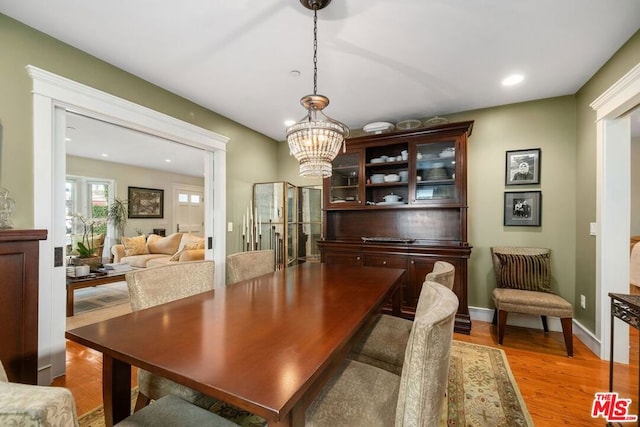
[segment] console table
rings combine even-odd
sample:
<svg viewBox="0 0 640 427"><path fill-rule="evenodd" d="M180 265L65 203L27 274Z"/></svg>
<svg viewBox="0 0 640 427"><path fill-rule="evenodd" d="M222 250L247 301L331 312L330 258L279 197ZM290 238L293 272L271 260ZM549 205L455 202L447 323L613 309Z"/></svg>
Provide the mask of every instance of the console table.
<svg viewBox="0 0 640 427"><path fill-rule="evenodd" d="M609 389L609 392L613 392L613 380L614 358L614 318L620 319L636 329L640 330L640 295L609 293L611 301L611 323L610 330L611 334L610 347ZM640 375L638 381L640 391ZM638 396L636 396L634 401L638 401ZM640 424L639 420L638 425Z"/></svg>

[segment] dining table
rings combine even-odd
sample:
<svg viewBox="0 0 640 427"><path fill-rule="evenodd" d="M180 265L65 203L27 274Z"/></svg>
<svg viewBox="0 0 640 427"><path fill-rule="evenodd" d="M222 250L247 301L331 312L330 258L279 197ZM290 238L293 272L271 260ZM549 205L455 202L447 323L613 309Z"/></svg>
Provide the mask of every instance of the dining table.
<svg viewBox="0 0 640 427"><path fill-rule="evenodd" d="M362 330L371 323L384 307L391 308L393 314L400 315L401 294L400 289L406 273L404 269L344 265L308 262L189 297L67 331L66 338L103 353L103 400L106 426L111 426L130 415L132 366L144 369L259 416L267 420L269 426L304 426L305 410L346 357Z"/></svg>

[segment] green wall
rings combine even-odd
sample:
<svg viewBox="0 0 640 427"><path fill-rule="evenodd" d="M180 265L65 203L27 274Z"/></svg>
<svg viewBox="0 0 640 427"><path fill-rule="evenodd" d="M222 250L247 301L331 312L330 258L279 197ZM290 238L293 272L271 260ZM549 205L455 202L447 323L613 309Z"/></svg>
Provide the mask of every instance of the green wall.
<svg viewBox="0 0 640 427"><path fill-rule="evenodd" d="M16 228L33 228L33 182L34 184L31 80L24 68L30 64L48 71L215 132L231 138L227 148L227 169L228 221L234 222L234 231L227 234L227 252L236 252L240 249L241 212L251 198L252 182L278 180L278 146L276 141L167 91L22 24L0 13L0 50L2 58L0 65L0 121L3 130L0 166L0 185L8 189L16 202L16 208L14 221Z"/></svg>

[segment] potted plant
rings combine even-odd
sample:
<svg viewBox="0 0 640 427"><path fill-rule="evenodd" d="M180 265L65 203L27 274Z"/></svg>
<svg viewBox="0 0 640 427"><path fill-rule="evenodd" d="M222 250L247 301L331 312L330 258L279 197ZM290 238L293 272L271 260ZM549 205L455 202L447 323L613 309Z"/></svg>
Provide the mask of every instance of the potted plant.
<svg viewBox="0 0 640 427"><path fill-rule="evenodd" d="M116 242L120 237L124 236L124 230L126 225L128 214L127 206L128 202L127 200L123 200L116 197L113 201L109 206L107 214L107 221L115 227L115 236Z"/></svg>

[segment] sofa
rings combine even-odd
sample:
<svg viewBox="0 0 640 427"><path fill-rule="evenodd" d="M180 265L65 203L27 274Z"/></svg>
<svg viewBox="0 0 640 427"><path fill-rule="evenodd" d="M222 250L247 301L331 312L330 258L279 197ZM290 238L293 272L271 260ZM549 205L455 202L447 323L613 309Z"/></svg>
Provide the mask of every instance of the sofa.
<svg viewBox="0 0 640 427"><path fill-rule="evenodd" d="M121 239L122 243L114 245L111 249L113 257L113 263L124 262L136 268L144 268L165 265L171 262L180 262L204 260L204 238L187 233L174 233L165 237L154 234L147 236L142 235L133 237L124 237Z"/></svg>

